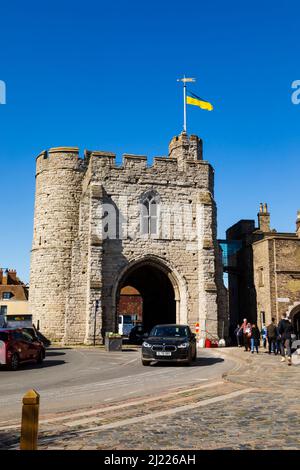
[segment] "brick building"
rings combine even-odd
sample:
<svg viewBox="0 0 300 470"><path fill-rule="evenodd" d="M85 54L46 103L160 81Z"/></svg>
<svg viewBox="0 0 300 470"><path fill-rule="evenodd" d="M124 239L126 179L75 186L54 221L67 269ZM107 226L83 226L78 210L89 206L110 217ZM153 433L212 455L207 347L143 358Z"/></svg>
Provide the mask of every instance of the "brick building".
<svg viewBox="0 0 300 470"><path fill-rule="evenodd" d="M141 295L139 291L133 287L129 286L126 286L121 289L120 294L118 306L118 315L136 315L136 321L141 322L143 314L143 300Z"/></svg>

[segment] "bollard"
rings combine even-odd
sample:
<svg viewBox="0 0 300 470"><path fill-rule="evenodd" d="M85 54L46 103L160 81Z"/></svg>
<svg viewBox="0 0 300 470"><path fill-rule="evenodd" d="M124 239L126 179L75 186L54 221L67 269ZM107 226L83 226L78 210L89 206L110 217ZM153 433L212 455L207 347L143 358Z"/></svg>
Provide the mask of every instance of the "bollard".
<svg viewBox="0 0 300 470"><path fill-rule="evenodd" d="M39 415L39 405L40 395L34 390L30 390L24 395L23 399L22 416L21 429L20 450L37 450L38 427Z"/></svg>

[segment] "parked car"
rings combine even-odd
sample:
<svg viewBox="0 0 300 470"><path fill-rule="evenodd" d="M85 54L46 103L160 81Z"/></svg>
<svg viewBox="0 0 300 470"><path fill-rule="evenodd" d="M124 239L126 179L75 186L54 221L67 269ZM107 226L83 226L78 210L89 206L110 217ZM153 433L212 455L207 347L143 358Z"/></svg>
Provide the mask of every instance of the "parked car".
<svg viewBox="0 0 300 470"><path fill-rule="evenodd" d="M136 324L132 329L129 334L129 342L132 344L142 344L144 338L145 332L144 328L142 324Z"/></svg>
<svg viewBox="0 0 300 470"><path fill-rule="evenodd" d="M4 328L0 330L0 365L5 365L12 370L17 370L20 363L35 361L35 362L40 363L45 359L45 349L42 342L28 334L25 330L13 328Z"/></svg>
<svg viewBox="0 0 300 470"><path fill-rule="evenodd" d="M192 333L188 325L170 324L163 325L156 325L149 334L144 336L144 340L142 344L142 364L147 367L153 361L169 361L182 362L190 365L196 358L196 335Z"/></svg>
<svg viewBox="0 0 300 470"><path fill-rule="evenodd" d="M27 332L29 334L34 338L42 342L45 348L47 348L51 345L51 341L44 336L40 331L36 329L35 325L33 323L32 327L23 327L22 330Z"/></svg>

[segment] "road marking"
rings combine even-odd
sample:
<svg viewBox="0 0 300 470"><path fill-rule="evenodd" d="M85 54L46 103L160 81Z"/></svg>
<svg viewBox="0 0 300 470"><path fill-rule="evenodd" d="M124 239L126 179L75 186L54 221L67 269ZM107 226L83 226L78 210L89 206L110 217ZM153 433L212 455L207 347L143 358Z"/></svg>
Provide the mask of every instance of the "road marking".
<svg viewBox="0 0 300 470"><path fill-rule="evenodd" d="M134 383L139 386L145 388L149 385L149 381L153 386L153 383L161 383L169 380L170 370L155 370L153 371L129 376L121 377L104 382L97 382L89 384L79 385L72 385L65 387L59 391L55 390L47 390L40 389L39 392L43 396L44 400L47 399L63 400L67 397L72 397L84 394L99 393L116 389L116 387L121 388L125 388ZM0 398L0 405L2 404L6 406L9 404L14 404L19 403L21 395L17 394L7 397ZM186 371L181 371L176 375L172 374L172 385L173 387L182 381L181 377ZM206 381L209 379L203 378L193 378L194 383L201 381Z"/></svg>
<svg viewBox="0 0 300 470"><path fill-rule="evenodd" d="M100 425L85 429L81 430L74 430L69 434L64 434L64 439L70 437L74 437L74 432L78 435L83 434L88 434L102 431L134 424L151 419L151 420L170 415L177 414L197 408L205 406L216 403L243 395L248 393L254 390L253 388L246 388L245 390L240 390L216 397L200 401L195 403L174 408L137 417L129 418L104 425ZM48 442L56 439L58 437L51 437L47 438L41 438L38 442Z"/></svg>
<svg viewBox="0 0 300 470"><path fill-rule="evenodd" d="M85 418L73 421L68 421L64 423L61 424L68 427L80 426L85 425L91 423L95 421L95 417L88 417L90 418ZM131 406L128 404L125 404L117 406L119 405L109 407L108 411L119 409ZM191 391L195 391L199 389L207 388L216 386L216 383L212 384L207 384L206 386L196 387L198 388L191 389ZM141 402L141 404L146 403L148 403L152 401L159 401L159 398L164 399L162 398L166 398L166 396L164 397L159 397L154 399L150 399L146 402ZM201 401L197 402L194 402L195 406L202 406L198 404L203 402ZM180 394L177 392L168 395L168 397ZM178 410L184 407L175 407L177 408L172 408L171 407L171 411L174 409ZM185 390L181 392L181 394L185 393L189 390ZM221 397L228 397L226 396L230 394L224 394L226 395L221 395ZM193 408L193 404L191 405L184 405ZM107 410L104 409L101 411L106 412ZM145 416L148 417L152 415L149 414ZM224 382L220 382L221 385ZM134 418L128 418L131 419L136 419ZM170 410L166 410L166 411L170 411ZM101 415L99 418L101 419ZM218 398L220 397L215 397ZM157 412L160 413L162 412Z"/></svg>
<svg viewBox="0 0 300 470"><path fill-rule="evenodd" d="M147 387L150 381L153 386L153 382L161 383L162 380L169 380L169 375L166 370L155 370L157 371L148 372L112 379L106 382L97 382L89 384L80 385L76 385L65 387L59 391L55 390L47 390L40 389L39 392L43 397L45 399L49 399L62 400L68 397L76 396L80 394L94 393L112 390L116 389L116 387L121 388L128 387L128 385L132 385L133 381L137 385L143 386L143 388ZM0 398L0 404L6 405L10 404L19 403L20 399L20 394L15 394L7 398L7 397ZM180 377L184 372L183 370L179 375L172 375L173 382L172 386L176 385L182 381ZM207 378L193 378L193 382L207 381ZM177 378L177 381L173 380Z"/></svg>
<svg viewBox="0 0 300 470"><path fill-rule="evenodd" d="M91 416L96 415L104 411L112 411L132 406L149 403L156 401L163 398L167 398L178 395L184 393L195 391L220 385L224 385L224 381L217 381L215 382L187 389L183 389L179 390L166 394L162 394L158 396L149 398L142 399L138 399L128 403L124 403L116 405L105 407L74 413L67 416L65 415L53 418L40 420L39 424L45 424L62 421L71 418L77 418ZM20 424L11 425L0 427L0 431L10 429L14 429L20 427ZM109 398L103 401L108 401L114 398Z"/></svg>
<svg viewBox="0 0 300 470"><path fill-rule="evenodd" d="M140 359L139 358L135 358L123 364L122 365L124 366L136 361Z"/></svg>

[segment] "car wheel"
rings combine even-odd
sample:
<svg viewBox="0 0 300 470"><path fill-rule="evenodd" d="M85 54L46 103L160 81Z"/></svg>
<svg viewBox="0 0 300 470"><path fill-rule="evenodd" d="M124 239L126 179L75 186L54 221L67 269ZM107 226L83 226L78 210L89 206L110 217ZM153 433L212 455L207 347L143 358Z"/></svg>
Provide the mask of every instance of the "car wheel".
<svg viewBox="0 0 300 470"><path fill-rule="evenodd" d="M10 367L11 370L16 371L18 369L19 365L19 358L17 354L15 353L14 353L11 358Z"/></svg>
<svg viewBox="0 0 300 470"><path fill-rule="evenodd" d="M196 361L197 357L197 353L195 349L195 352L193 356L193 361Z"/></svg>
<svg viewBox="0 0 300 470"><path fill-rule="evenodd" d="M44 355L42 351L40 351L37 358L37 363L40 364L42 363L44 359Z"/></svg>
<svg viewBox="0 0 300 470"><path fill-rule="evenodd" d="M185 364L186 366L190 366L192 364L193 358L190 352L189 351L189 355L187 360Z"/></svg>
<svg viewBox="0 0 300 470"><path fill-rule="evenodd" d="M150 361L148 361L142 360L142 365L145 366L150 366Z"/></svg>

